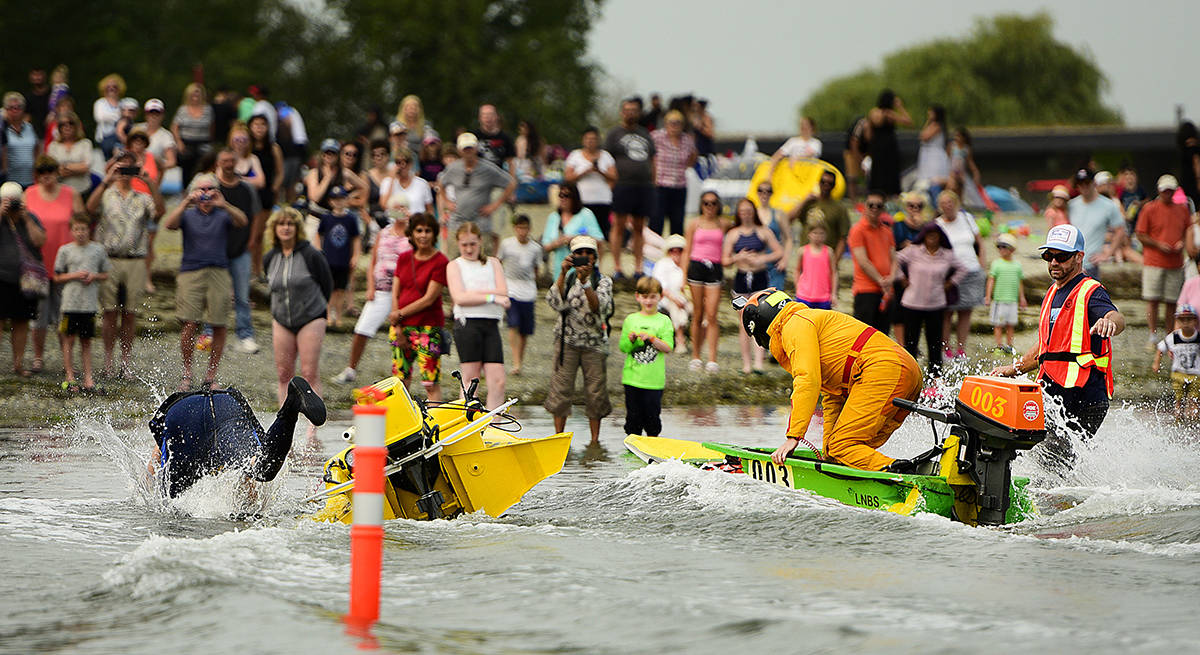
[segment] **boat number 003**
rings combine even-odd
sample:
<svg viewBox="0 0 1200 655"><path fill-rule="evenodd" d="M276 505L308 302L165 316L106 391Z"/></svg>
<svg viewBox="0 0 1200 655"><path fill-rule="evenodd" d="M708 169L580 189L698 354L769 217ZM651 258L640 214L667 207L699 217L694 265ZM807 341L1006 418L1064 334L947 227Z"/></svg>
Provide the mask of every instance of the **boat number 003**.
<svg viewBox="0 0 1200 655"><path fill-rule="evenodd" d="M771 462L766 462L754 459L748 461L750 476L754 479L785 487L791 489L793 485L790 476L790 469L785 465L775 465Z"/></svg>
<svg viewBox="0 0 1200 655"><path fill-rule="evenodd" d="M1002 418L1006 412L1007 399L1003 397L995 395L991 392L983 391L980 387L976 386L972 390L969 398L971 406L986 414L989 414L996 418Z"/></svg>

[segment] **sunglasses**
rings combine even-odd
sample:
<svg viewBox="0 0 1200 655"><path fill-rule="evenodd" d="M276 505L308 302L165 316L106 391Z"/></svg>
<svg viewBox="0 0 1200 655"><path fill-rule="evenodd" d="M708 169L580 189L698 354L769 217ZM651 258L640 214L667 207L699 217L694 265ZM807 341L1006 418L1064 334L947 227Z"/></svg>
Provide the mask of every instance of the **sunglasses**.
<svg viewBox="0 0 1200 655"><path fill-rule="evenodd" d="M1043 251L1041 258L1046 262L1055 261L1059 263L1065 263L1075 256L1078 253L1072 252L1061 252L1053 253L1049 251Z"/></svg>
<svg viewBox="0 0 1200 655"><path fill-rule="evenodd" d="M769 194L773 192L774 191L770 188L760 188L756 190L759 192L757 193L764 193Z"/></svg>
<svg viewBox="0 0 1200 655"><path fill-rule="evenodd" d="M558 195L559 198L571 198L572 194L569 192L560 192Z"/></svg>
<svg viewBox="0 0 1200 655"><path fill-rule="evenodd" d="M354 150L345 150L347 151L342 151L341 155L344 157L356 157L358 153Z"/></svg>
<svg viewBox="0 0 1200 655"><path fill-rule="evenodd" d="M882 209L885 205L882 203L868 203L865 205L869 208L874 209Z"/></svg>
<svg viewBox="0 0 1200 655"><path fill-rule="evenodd" d="M35 174L39 175L57 173L58 169L55 167L40 167L35 169Z"/></svg>
<svg viewBox="0 0 1200 655"><path fill-rule="evenodd" d="M701 205L704 206L719 206L719 202L715 201L702 201Z"/></svg>
<svg viewBox="0 0 1200 655"><path fill-rule="evenodd" d="M923 209L925 205L923 204L925 203L907 203L906 206L910 208L917 209Z"/></svg>
<svg viewBox="0 0 1200 655"><path fill-rule="evenodd" d="M464 188L469 187L471 182L472 172L469 171L464 174L463 185Z"/></svg>

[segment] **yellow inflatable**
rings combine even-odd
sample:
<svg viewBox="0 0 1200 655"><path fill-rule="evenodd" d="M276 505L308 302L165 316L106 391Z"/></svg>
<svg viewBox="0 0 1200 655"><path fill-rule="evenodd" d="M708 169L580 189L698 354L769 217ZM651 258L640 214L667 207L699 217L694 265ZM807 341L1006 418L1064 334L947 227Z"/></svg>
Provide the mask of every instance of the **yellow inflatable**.
<svg viewBox="0 0 1200 655"><path fill-rule="evenodd" d="M784 211L792 210L811 193L817 192L819 179L826 170L835 174L835 187L832 193L834 199L841 199L845 192L846 185L844 177L838 168L826 161L810 158L801 158L794 161L784 158L779 163L770 179L774 193L771 200L771 206ZM748 194L757 205L759 201L755 192L759 183L767 179L771 169L771 161L765 161L757 167L751 181Z"/></svg>

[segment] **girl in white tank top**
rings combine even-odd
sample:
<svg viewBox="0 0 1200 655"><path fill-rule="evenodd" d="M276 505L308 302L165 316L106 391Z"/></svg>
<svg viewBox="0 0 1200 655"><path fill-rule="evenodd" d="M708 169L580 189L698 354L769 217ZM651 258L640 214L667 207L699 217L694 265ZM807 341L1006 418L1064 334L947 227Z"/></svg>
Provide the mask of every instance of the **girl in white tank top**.
<svg viewBox="0 0 1200 655"><path fill-rule="evenodd" d="M510 305L502 266L496 258L480 259L481 241L480 231L474 223L466 223L457 230L456 237L461 255L447 265L447 281L453 303L455 343L459 355L461 372L465 380L477 379L482 371L488 390L486 405L490 410L504 402L506 374L503 362L503 349L499 329L499 320Z"/></svg>

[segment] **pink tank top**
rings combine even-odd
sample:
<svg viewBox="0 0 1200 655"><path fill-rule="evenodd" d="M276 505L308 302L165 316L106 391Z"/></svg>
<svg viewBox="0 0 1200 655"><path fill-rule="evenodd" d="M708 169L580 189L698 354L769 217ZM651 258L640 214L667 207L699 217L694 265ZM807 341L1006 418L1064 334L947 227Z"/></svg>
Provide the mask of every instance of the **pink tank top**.
<svg viewBox="0 0 1200 655"><path fill-rule="evenodd" d="M830 250L826 245L815 252L812 245L805 245L801 251L802 273L798 276L797 287L797 297L803 300L815 302L827 302L831 300L832 292L832 283L830 265Z"/></svg>
<svg viewBox="0 0 1200 655"><path fill-rule="evenodd" d="M703 228L694 230L692 247L689 258L693 261L707 262L720 264L722 257L722 250L724 234L720 228Z"/></svg>
<svg viewBox="0 0 1200 655"><path fill-rule="evenodd" d="M393 284L393 276L396 268L398 257L405 252L411 251L412 247L408 238L402 235L396 236L392 227L388 227L380 232L378 236L378 248L376 252L376 262L374 270L375 288L380 291L391 292Z"/></svg>
<svg viewBox="0 0 1200 655"><path fill-rule="evenodd" d="M55 260L59 248L72 240L69 224L73 209L73 190L60 184L58 196L52 201L43 200L39 185L32 186L25 192L25 202L30 212L38 217L46 233L46 240L41 248L44 264L48 272L53 273Z"/></svg>

